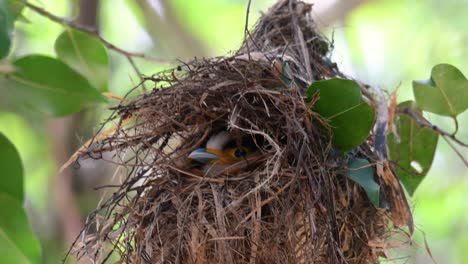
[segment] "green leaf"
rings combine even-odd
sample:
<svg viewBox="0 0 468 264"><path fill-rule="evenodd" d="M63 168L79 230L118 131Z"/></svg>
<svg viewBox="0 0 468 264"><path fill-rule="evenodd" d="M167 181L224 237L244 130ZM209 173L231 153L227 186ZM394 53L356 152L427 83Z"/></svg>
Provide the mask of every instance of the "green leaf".
<svg viewBox="0 0 468 264"><path fill-rule="evenodd" d="M70 29L66 29L57 39L55 43L55 50L58 56L58 58L62 60L75 70L87 78L93 86L97 88L101 91L108 91L107 87L109 72L108 66L109 62L107 50L99 40L88 35L82 32Z"/></svg>
<svg viewBox="0 0 468 264"><path fill-rule="evenodd" d="M8 9L7 5L0 0L0 59L1 59L7 56L9 52L11 44L12 20L11 16Z"/></svg>
<svg viewBox="0 0 468 264"><path fill-rule="evenodd" d="M438 140L438 134L431 129L427 128L422 128L413 121L413 119L406 115L399 115L399 119L395 123L400 139L399 144L394 134L389 134L388 141L391 160L397 163L396 172L409 194L412 195L425 176L428 172L431 166L433 161ZM409 107L416 111L420 112L413 101L407 101L399 104L398 107Z"/></svg>
<svg viewBox="0 0 468 264"><path fill-rule="evenodd" d="M7 6L8 10L11 15L13 20L15 20L20 17L22 11L25 6L25 4L26 0L7 0ZM0 0L0 1L4 1L2 0Z"/></svg>
<svg viewBox="0 0 468 264"><path fill-rule="evenodd" d="M413 81L413 89L417 105L420 109L441 115L454 117L463 112L468 108L468 81L461 71L449 64L440 64L433 67L431 74L431 79L427 81Z"/></svg>
<svg viewBox="0 0 468 264"><path fill-rule="evenodd" d="M309 101L317 91L320 93L320 98L314 105L313 110L329 120L333 134L333 143L343 151L348 151L358 146L364 142L368 136L371 129L373 127L375 114L373 110L367 103L362 100L360 88L358 84L351 80L339 79L335 78L329 80L317 81L312 84L307 91L307 97Z"/></svg>
<svg viewBox="0 0 468 264"><path fill-rule="evenodd" d="M380 186L375 182L374 177L375 173L374 166L370 165L369 161L362 159L354 159L349 161L348 166L349 170L348 171L348 177L361 186L365 191L369 199L377 209L380 205Z"/></svg>
<svg viewBox="0 0 468 264"><path fill-rule="evenodd" d="M11 46L11 38L15 19L19 16L21 12L25 5L25 1L21 0L0 0L0 59L1 59L7 56L10 50Z"/></svg>
<svg viewBox="0 0 468 264"><path fill-rule="evenodd" d="M6 194L0 194L0 206L1 210L0 217L0 263L31 264L41 263L41 248L39 242L35 236L28 222L27 216L20 202Z"/></svg>
<svg viewBox="0 0 468 264"><path fill-rule="evenodd" d="M23 185L23 168L21 160L19 154L13 144L0 132L0 169L2 176L0 182L0 194L5 193L16 199L22 204L24 198Z"/></svg>
<svg viewBox="0 0 468 264"><path fill-rule="evenodd" d="M39 55L31 55L15 60L14 65L18 70L13 74L8 76L10 81L6 83L9 93L15 93L15 98L21 98L22 103L32 108L56 117L68 115L81 110L84 105L94 102L102 102L106 99L83 77L61 61L50 57Z"/></svg>

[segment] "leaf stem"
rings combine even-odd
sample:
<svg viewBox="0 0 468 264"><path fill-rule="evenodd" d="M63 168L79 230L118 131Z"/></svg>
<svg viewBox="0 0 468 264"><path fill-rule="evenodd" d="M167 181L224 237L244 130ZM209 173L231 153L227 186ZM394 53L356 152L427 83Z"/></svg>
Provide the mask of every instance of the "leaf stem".
<svg viewBox="0 0 468 264"><path fill-rule="evenodd" d="M455 130L452 135L452 136L456 136L454 135L458 132L459 128L458 120L457 120L456 116L451 117L453 118L455 125Z"/></svg>

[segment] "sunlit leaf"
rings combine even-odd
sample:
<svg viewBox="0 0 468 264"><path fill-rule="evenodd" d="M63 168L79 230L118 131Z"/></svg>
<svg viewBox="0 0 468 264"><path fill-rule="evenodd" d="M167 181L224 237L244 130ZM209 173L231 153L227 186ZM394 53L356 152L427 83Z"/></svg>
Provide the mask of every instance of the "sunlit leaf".
<svg viewBox="0 0 468 264"><path fill-rule="evenodd" d="M454 117L464 111L468 108L468 81L461 71L449 64L440 64L433 67L431 74L431 79L427 81L413 81L413 89L417 105L420 109L442 115Z"/></svg>
<svg viewBox="0 0 468 264"><path fill-rule="evenodd" d="M396 172L409 194L412 195L425 176L428 172L431 166L433 161L438 140L438 134L431 129L427 128L422 128L414 122L412 118L406 115L400 115L398 119L395 123L400 139L399 144L394 134L390 134L388 138L389 147L391 159L396 163ZM412 101L406 101L398 105L398 107L409 107L415 111L420 111L416 109L415 103Z"/></svg>
<svg viewBox="0 0 468 264"><path fill-rule="evenodd" d="M55 43L55 50L58 56L58 58L62 60L75 70L88 79L92 85L102 91L107 91L107 86L109 74L108 65L109 64L107 51L103 44L99 40L79 31L68 29L66 29L57 39Z"/></svg>
<svg viewBox="0 0 468 264"><path fill-rule="evenodd" d="M31 264L41 263L41 247L30 226L28 220L21 203L8 195L0 193L0 206L1 210L0 217L0 263Z"/></svg>
<svg viewBox="0 0 468 264"><path fill-rule="evenodd" d="M314 82L307 91L309 101L318 90L320 98L314 105L313 110L329 120L333 133L333 143L343 151L348 151L363 143L367 138L374 123L374 118L375 114L372 108L362 100L359 86L353 80L335 79Z"/></svg>
<svg viewBox="0 0 468 264"><path fill-rule="evenodd" d="M348 166L348 177L361 186L365 191L369 199L377 209L381 203L379 202L380 196L380 186L375 182L374 177L375 173L374 166L370 165L369 161L362 159L354 159L349 161Z"/></svg>
<svg viewBox="0 0 468 264"><path fill-rule="evenodd" d="M3 193L7 194L16 199L22 204L24 198L23 187L23 168L21 160L19 155L14 145L0 132L0 169L2 177L0 177L0 194Z"/></svg>
<svg viewBox="0 0 468 264"><path fill-rule="evenodd" d="M17 94L11 98L22 99L19 103L28 105L29 107L53 116L64 116L79 111L84 105L95 102L101 102L105 101L104 97L85 79L81 75L59 60L50 57L39 55L30 55L17 60L13 65L18 69L15 73L9 76L8 91Z"/></svg>

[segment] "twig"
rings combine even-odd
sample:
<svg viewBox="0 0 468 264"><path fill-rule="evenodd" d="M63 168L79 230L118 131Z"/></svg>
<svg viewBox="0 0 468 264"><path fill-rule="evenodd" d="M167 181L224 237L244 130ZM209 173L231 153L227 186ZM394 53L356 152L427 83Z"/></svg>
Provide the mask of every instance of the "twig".
<svg viewBox="0 0 468 264"><path fill-rule="evenodd" d="M397 109L398 113L402 113L407 115L412 118L415 122L417 124L421 127L423 127L431 129L437 133L442 136L444 136L452 140L461 146L466 147L468 147L468 144L463 142L457 138L456 138L454 134L441 129L438 127L432 124L423 117L422 115L408 107L402 107Z"/></svg>
<svg viewBox="0 0 468 264"><path fill-rule="evenodd" d="M467 168L468 166L468 161L464 158L463 154L460 153L458 149L456 149L454 145L449 141L447 137L450 137L448 136L443 136L445 135L442 136L453 150L459 157L464 163Z"/></svg>
<svg viewBox="0 0 468 264"><path fill-rule="evenodd" d="M112 93L105 92L103 93L102 94L102 95L108 98L120 101L121 102L123 102L125 99L122 97L112 94Z"/></svg>
<svg viewBox="0 0 468 264"><path fill-rule="evenodd" d="M249 60L251 59L250 54L250 50L249 45L248 38L252 39L250 36L250 34L248 29L249 13L250 15L251 0L248 1L248 2L246 14L245 24L244 33L244 37L247 50L247 53Z"/></svg>
<svg viewBox="0 0 468 264"><path fill-rule="evenodd" d="M389 110L384 96L381 89L377 87L373 87L372 94L374 96L376 113L375 135L374 146L375 150L381 161L388 160L388 152L387 147L388 143L387 139L387 135L389 120L388 122L389 116Z"/></svg>
<svg viewBox="0 0 468 264"><path fill-rule="evenodd" d="M311 82L314 78L312 71L310 60L310 56L305 42L303 33L300 26L299 25L297 17L295 16L296 12L296 8L293 9L293 2L296 2L294 1L290 1L289 4L290 13L292 14L292 23L293 23L292 27L295 32L295 36L296 40L300 45L300 49L304 60L304 62L308 77L308 83L312 83Z"/></svg>
<svg viewBox="0 0 468 264"><path fill-rule="evenodd" d="M29 8L54 22L83 32L91 36L100 40L102 44L106 46L107 48L116 52L128 58L131 57L135 57L154 62L168 64L173 63L173 61L165 59L156 58L150 57L142 53L136 53L127 51L120 48L111 43L102 37L98 32L96 28L89 27L72 21L55 15L50 13L44 9L25 1L25 5Z"/></svg>
<svg viewBox="0 0 468 264"><path fill-rule="evenodd" d="M137 75L138 75L140 79L141 85L143 92L146 92L147 90L145 83L143 79L144 78L143 75L135 63L132 57L127 55L124 55L127 59Z"/></svg>

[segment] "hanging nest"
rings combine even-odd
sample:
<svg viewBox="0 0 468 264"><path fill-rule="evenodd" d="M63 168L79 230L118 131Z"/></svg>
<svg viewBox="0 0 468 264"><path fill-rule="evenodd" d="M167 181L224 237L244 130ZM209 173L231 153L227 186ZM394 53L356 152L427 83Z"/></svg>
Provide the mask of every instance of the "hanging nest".
<svg viewBox="0 0 468 264"><path fill-rule="evenodd" d="M378 263L385 237L393 228L390 222L400 226L408 223L409 217L393 199L404 195L398 182L391 182L389 166L383 164L384 177L376 176L386 193L387 209L375 209L362 188L346 177L348 158L337 154L330 140L331 134L327 121L312 111L314 100L307 102L304 95L307 86L314 81L343 76L329 59L330 43L316 31L314 23L310 16L311 5L291 0L279 2L262 16L253 32L246 32L247 39L234 56L202 60L195 60L170 71L161 73L145 79L146 84L151 83L155 88L149 93L115 107L116 115L111 118L116 124L112 132L96 138L90 147L79 153L79 158L105 159L103 153L109 152L114 154L111 161L121 165L119 169L124 176L120 184L112 189L112 196L88 217L86 226L74 245L73 253L94 263L115 262L116 258L125 263ZM210 136L221 131L228 131L237 142L249 137L256 151L238 162L215 173L209 173L193 164L187 155L198 148L204 146ZM377 163L381 158L373 145L376 137L373 133L366 142L349 154ZM373 105L377 105L376 100L365 91L366 99Z"/></svg>

